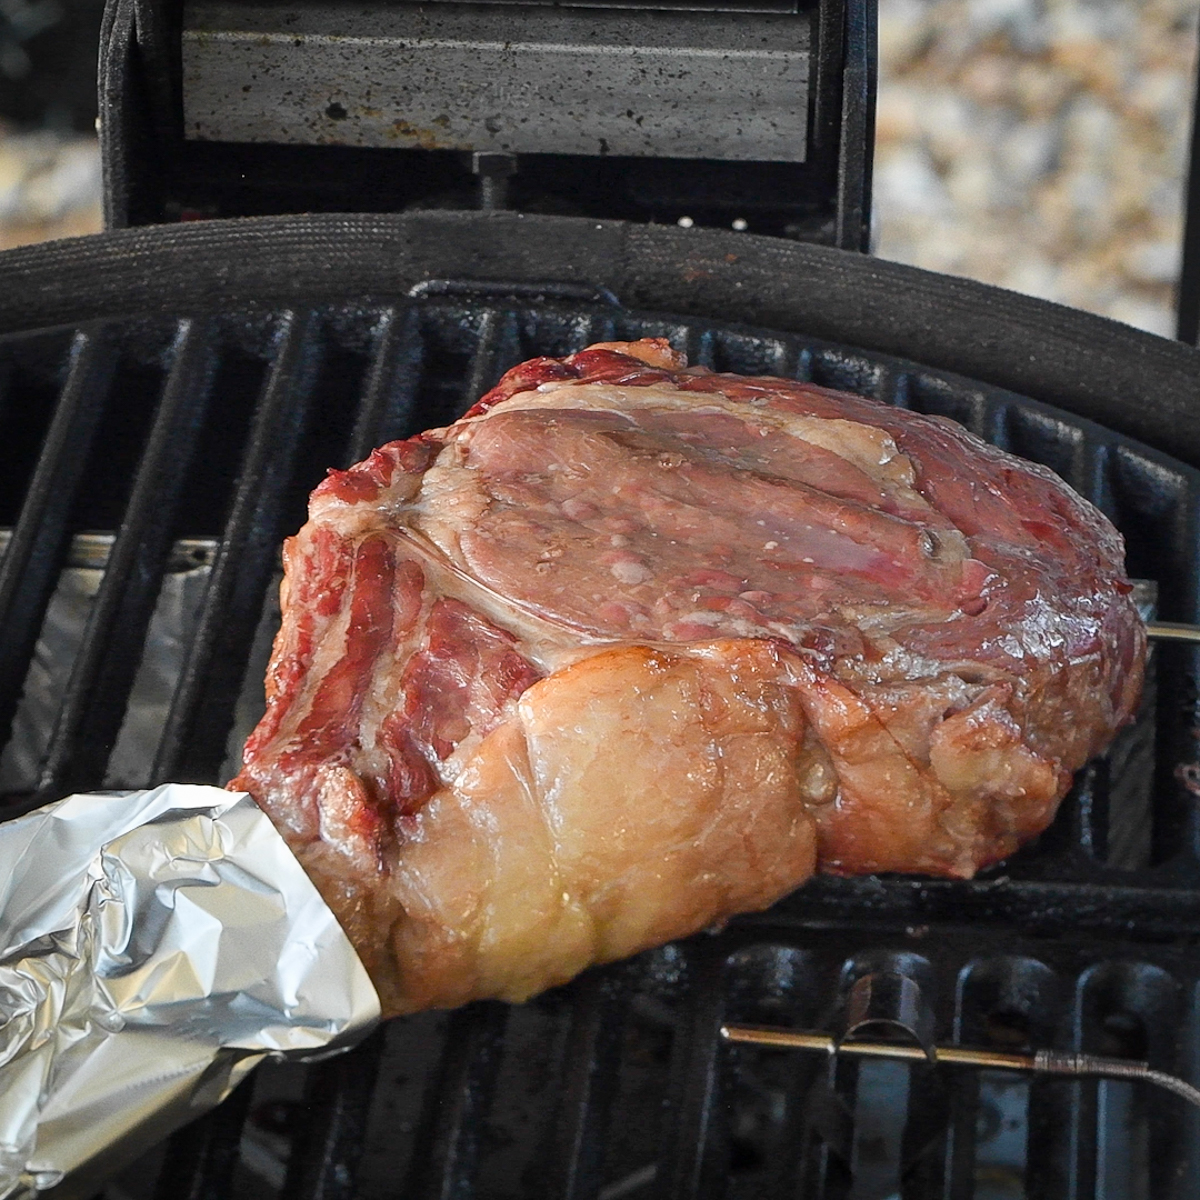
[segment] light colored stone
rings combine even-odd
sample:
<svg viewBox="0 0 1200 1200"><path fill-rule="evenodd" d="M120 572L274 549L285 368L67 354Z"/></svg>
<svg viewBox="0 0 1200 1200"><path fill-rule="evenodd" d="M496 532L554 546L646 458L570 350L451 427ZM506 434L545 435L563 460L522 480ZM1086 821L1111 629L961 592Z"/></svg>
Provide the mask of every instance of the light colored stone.
<svg viewBox="0 0 1200 1200"><path fill-rule="evenodd" d="M23 213L27 219L49 221L61 219L71 211L87 208L101 193L101 168L98 147L92 139L79 139L58 147L56 153L41 164L41 169L31 173L24 184Z"/></svg>
<svg viewBox="0 0 1200 1200"><path fill-rule="evenodd" d="M889 0L888 4L880 8L878 28L878 50L880 58L898 66L912 59L926 48L933 34L929 24L929 19L933 6L925 0Z"/></svg>
<svg viewBox="0 0 1200 1200"><path fill-rule="evenodd" d="M923 89L912 86L901 80L880 83L878 99L876 127L876 152L885 152L892 142L916 142L920 139L922 127L922 107L925 97Z"/></svg>
<svg viewBox="0 0 1200 1200"><path fill-rule="evenodd" d="M95 137L79 136L65 137L48 132L18 133L0 127L0 249L52 238L97 232L102 227L100 155Z"/></svg>
<svg viewBox="0 0 1200 1200"><path fill-rule="evenodd" d="M1133 280L1143 283L1172 284L1178 276L1181 252L1180 241L1173 239L1169 240L1133 242L1127 249L1124 256L1125 271Z"/></svg>
<svg viewBox="0 0 1200 1200"><path fill-rule="evenodd" d="M953 206L946 188L935 169L928 154L919 143L903 147L884 157L876 165L875 188L881 202L881 211L909 215L935 216L949 212Z"/></svg>
<svg viewBox="0 0 1200 1200"><path fill-rule="evenodd" d="M0 141L0 222L13 219L18 211L22 184L25 176L25 160L1 139Z"/></svg>
<svg viewBox="0 0 1200 1200"><path fill-rule="evenodd" d="M1046 37L1044 21L1046 10L1042 0L967 0L967 20L979 37L986 38L1002 33L1006 35L1014 46L1027 53L1038 53L1044 48Z"/></svg>
<svg viewBox="0 0 1200 1200"><path fill-rule="evenodd" d="M880 162L927 162L943 185L938 211L912 203L915 187L897 188L909 201L895 204L888 186L877 192L878 254L934 269L960 273L1115 317L1169 335L1182 225L1181 201L1194 78L1196 8L1192 0L926 0L922 40L910 35L900 61L881 56ZM879 0L885 14L892 5L913 0ZM890 95L897 98L897 117L887 112ZM926 178L925 196L939 194Z"/></svg>
<svg viewBox="0 0 1200 1200"><path fill-rule="evenodd" d="M1047 119L1016 123L998 144L995 164L1009 185L1027 189L1048 175L1056 166L1060 151L1061 135L1058 125Z"/></svg>
<svg viewBox="0 0 1200 1200"><path fill-rule="evenodd" d="M978 151L952 161L946 173L946 190L955 203L964 213L985 213L992 208L1002 184L990 161L990 156Z"/></svg>

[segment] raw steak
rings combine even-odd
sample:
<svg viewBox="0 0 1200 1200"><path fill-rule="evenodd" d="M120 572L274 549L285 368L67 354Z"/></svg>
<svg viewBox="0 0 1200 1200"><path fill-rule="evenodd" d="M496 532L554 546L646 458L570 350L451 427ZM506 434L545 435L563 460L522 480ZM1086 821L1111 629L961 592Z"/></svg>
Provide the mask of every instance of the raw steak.
<svg viewBox="0 0 1200 1200"><path fill-rule="evenodd" d="M334 471L312 494L309 523L285 545L284 617L267 678L268 710L245 747L245 768L230 786L250 791L272 816L347 928L392 1013L489 997L518 1000L582 970L773 902L818 871L903 871L965 878L1045 828L1076 771L1134 712L1146 645L1122 566L1123 541L1103 516L1048 471L994 450L954 424L804 383L690 371L662 340L594 346L563 360L538 359L515 368L456 425L385 446L349 471Z"/></svg>

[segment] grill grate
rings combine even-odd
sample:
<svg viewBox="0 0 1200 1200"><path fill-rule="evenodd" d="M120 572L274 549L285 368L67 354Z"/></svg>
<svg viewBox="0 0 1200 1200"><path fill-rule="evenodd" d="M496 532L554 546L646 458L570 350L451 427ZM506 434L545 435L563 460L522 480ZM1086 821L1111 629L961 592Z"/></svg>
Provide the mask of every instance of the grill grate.
<svg viewBox="0 0 1200 1200"><path fill-rule="evenodd" d="M939 1038L1007 1048L1028 1045L1145 1057L1157 1068L1194 1077L1200 878L1193 793L1200 658L1185 645L1158 650L1157 698L1119 749L1086 773L1042 842L969 884L892 878L817 881L766 914L597 972L520 1009L491 1004L394 1022L353 1053L312 1068L272 1067L113 1185L109 1196L565 1197L934 1197L1193 1195L1200 1184L1200 1126L1175 1100L1117 1084L948 1074L950 1125L922 1134L914 1119L945 1100L940 1081L908 1066L838 1064L836 1081L855 1117L853 1176L805 1121L805 1100L824 1063L720 1043L721 1021L826 1027L853 980L867 970L902 970L933 998ZM402 302L166 321L133 321L0 340L0 430L37 459L23 494L3 496L0 523L14 529L0 569L0 716L10 723L74 532L100 528L115 532L36 780L9 798L12 812L101 782L126 717L174 545L183 537L215 541L152 765L138 785L169 779L216 783L261 672L254 647L263 640L280 540L303 521L305 496L327 465L354 462L376 444L451 420L508 366L538 354L562 355L591 341L662 335L714 369L799 377L960 420L987 439L1053 467L1107 512L1129 537L1132 573L1158 581L1162 618L1196 618L1198 472L1163 455L1052 407L897 359L743 326L627 311L596 289L571 285L472 288L432 282Z"/></svg>

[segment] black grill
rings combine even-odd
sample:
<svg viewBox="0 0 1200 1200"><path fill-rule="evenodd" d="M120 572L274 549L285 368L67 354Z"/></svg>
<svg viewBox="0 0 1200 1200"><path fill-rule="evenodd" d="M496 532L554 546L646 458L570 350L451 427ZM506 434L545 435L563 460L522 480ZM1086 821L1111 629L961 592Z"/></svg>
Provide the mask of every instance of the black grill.
<svg viewBox="0 0 1200 1200"><path fill-rule="evenodd" d="M11 813L106 781L134 710L152 696L143 649L159 618L172 570L191 569L200 581L153 752L112 783L220 782L255 706L281 539L303 522L305 496L329 465L348 465L378 443L452 420L509 366L537 354L563 355L592 341L665 335L694 361L721 370L797 377L960 420L986 439L1052 467L1111 516L1129 539L1131 574L1154 581L1163 619L1196 618L1198 471L1148 446L1042 401L1057 398L1170 444L1196 353L1030 300L989 312L990 290L948 282L937 304L924 275L821 250L813 267L833 272L811 318L771 308L754 268L755 238L735 241L750 260L742 305L715 303L719 283L737 294L727 238L665 236L659 281L606 269L576 222L543 223L585 266L483 281L413 277L414 261L384 263L365 297L330 299L340 285L282 278L290 262L319 277L339 226L235 225L223 258L156 291L128 255L155 237L212 248L211 230L153 231L101 240L109 267L84 254L76 286L53 293L63 248L6 256L0 275L23 280L34 307L7 327L73 323L0 338L0 434L16 452L1 495L0 524L14 529L0 569L0 691L5 729L16 713L56 596L92 530L105 566L56 686L56 714L37 749L39 771L9 797ZM1200 883L1195 805L1199 660L1193 649L1159 648L1140 722L1106 759L1089 767L1041 842L967 884L904 878L820 879L765 913L599 971L520 1008L489 1003L392 1022L353 1053L314 1067L268 1066L230 1100L121 1177L110 1196L441 1197L995 1197L1194 1196L1200 1186L1200 1121L1175 1098L1128 1083L1035 1079L789 1055L721 1044L721 1021L835 1029L849 988L865 973L900 973L919 983L943 1042L1112 1053L1195 1079ZM885 289L928 290L910 353L944 367L952 358L989 379L987 334L1029 379L1028 353L1053 342L1038 400L899 357L827 341L833 322L868 341L848 319L863 272ZM270 256L270 229L292 238L257 306L245 283L207 291L212 275L236 276L247 249ZM840 1140L813 1114L822 1079L849 1106L854 1133ZM418 245L438 221L378 217L380 235ZM1108 391L1080 328L1122 351ZM651 312L684 291L694 272L691 315ZM86 323L90 279L109 289ZM895 349L896 329L882 325L873 344ZM1195 435L1179 425L1179 451L1192 458ZM801 282L777 272L779 291L804 293ZM435 243L428 254L445 262L455 247ZM231 293L241 311L217 311Z"/></svg>

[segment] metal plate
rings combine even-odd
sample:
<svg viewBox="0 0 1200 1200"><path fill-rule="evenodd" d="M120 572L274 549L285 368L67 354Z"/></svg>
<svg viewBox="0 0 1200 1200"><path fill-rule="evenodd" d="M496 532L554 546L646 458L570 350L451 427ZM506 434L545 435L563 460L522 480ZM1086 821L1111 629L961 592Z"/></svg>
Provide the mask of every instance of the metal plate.
<svg viewBox="0 0 1200 1200"><path fill-rule="evenodd" d="M189 139L436 149L789 162L804 162L808 119L809 21L803 15L554 9L511 5L395 5L348 8L332 4L254 5L197 2L186 9L182 42L185 133Z"/></svg>

